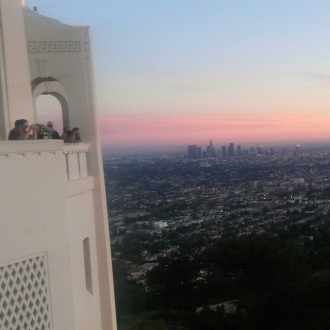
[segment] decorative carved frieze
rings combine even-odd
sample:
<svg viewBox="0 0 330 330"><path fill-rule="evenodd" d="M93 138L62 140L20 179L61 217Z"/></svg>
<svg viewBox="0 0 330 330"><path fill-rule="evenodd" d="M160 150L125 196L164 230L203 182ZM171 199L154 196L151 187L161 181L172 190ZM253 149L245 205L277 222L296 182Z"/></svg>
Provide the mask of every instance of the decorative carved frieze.
<svg viewBox="0 0 330 330"><path fill-rule="evenodd" d="M27 44L28 53L37 53L56 52L80 52L81 50L81 45L79 41L28 41Z"/></svg>

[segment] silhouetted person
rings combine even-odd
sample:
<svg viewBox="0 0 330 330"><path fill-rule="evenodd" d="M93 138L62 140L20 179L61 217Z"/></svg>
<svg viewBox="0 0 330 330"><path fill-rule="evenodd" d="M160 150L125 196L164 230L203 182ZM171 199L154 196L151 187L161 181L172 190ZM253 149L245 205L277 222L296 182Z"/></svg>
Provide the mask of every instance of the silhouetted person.
<svg viewBox="0 0 330 330"><path fill-rule="evenodd" d="M61 139L60 135L59 134L55 129L54 131L53 124L50 120L48 123L47 121L48 135L48 139Z"/></svg>
<svg viewBox="0 0 330 330"><path fill-rule="evenodd" d="M30 125L29 127L28 122L28 121L24 119L19 119L15 121L15 127L10 131L8 136L8 140L23 140L36 139L37 137L37 131L36 133L37 128L35 124Z"/></svg>

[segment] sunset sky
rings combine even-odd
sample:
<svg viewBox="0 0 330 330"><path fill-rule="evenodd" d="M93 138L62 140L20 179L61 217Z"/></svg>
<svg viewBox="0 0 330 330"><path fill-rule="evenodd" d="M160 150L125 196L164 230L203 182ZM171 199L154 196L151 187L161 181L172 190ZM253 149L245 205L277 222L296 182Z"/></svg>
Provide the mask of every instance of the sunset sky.
<svg viewBox="0 0 330 330"><path fill-rule="evenodd" d="M191 144L207 145L210 139L216 146L230 143L245 144L288 141L294 143L321 140L330 141L330 1L318 0L258 0L93 0L28 0L29 7L37 6L40 14L58 19L70 25L90 25L93 38L96 91L102 141L112 149L157 146L175 146Z"/></svg>

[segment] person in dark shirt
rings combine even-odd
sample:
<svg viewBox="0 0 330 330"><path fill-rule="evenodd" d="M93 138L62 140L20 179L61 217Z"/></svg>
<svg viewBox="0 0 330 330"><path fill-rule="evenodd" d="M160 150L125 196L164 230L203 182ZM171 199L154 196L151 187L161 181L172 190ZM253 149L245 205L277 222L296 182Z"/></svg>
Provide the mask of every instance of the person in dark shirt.
<svg viewBox="0 0 330 330"><path fill-rule="evenodd" d="M59 134L55 129L54 131L53 124L50 120L47 124L48 132L48 139L61 139L60 135Z"/></svg>
<svg viewBox="0 0 330 330"><path fill-rule="evenodd" d="M23 119L20 119L16 120L14 125L15 127L10 131L8 136L8 140L23 140L36 139L36 129L37 131L36 125L33 124L29 126L27 120Z"/></svg>

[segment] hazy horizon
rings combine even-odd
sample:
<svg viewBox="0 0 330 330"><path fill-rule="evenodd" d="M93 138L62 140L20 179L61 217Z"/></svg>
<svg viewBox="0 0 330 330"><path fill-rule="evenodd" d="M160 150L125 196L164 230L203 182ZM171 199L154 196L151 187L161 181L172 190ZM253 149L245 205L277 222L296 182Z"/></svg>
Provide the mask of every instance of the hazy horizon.
<svg viewBox="0 0 330 330"><path fill-rule="evenodd" d="M102 151L104 156L120 156L153 155L162 155L187 154L187 147L191 144L163 145L127 145L119 147L110 146L102 143ZM330 140L318 141L276 141L260 143L236 143L232 141L224 141L223 143L212 141L213 145L217 150L221 148L221 146L228 146L230 142L235 144L235 149L239 144L243 150L248 150L259 145L264 150L271 148L278 150L294 150L296 145L300 145L302 151L307 150L325 148L330 148ZM199 143L191 143L192 145L196 145L202 147L202 150L206 150L210 140Z"/></svg>

